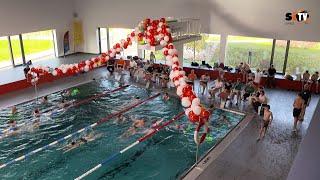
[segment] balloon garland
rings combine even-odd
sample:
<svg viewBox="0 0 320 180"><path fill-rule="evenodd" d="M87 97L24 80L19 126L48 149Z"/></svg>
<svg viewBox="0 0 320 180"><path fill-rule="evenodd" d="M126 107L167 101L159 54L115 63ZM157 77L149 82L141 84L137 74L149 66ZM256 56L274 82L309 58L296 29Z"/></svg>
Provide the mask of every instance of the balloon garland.
<svg viewBox="0 0 320 180"><path fill-rule="evenodd" d="M103 53L99 56L95 58L91 58L90 60L82 61L77 64L64 65L63 64L53 70L48 67L33 67L28 73L37 78L33 80L37 82L40 76L47 76L51 74L53 76L60 76L67 75L69 76L84 72L87 72L106 64L110 58L115 58L115 56L131 45L133 41L137 41L140 44L145 44L148 46L153 46L160 45L162 48L162 52L166 59L166 65L172 68L169 76L176 88L176 93L181 99L181 103L185 110L186 115L191 123L198 123L198 127L202 127L208 120L211 113L202 106L199 99L191 86L186 83L187 78L180 63L177 50L173 44L173 40L170 27L168 26L165 18L161 18L160 20L152 20L148 18L139 23L138 27L128 35L126 39L122 39L120 43L116 43L108 52ZM206 138L204 136L200 139Z"/></svg>

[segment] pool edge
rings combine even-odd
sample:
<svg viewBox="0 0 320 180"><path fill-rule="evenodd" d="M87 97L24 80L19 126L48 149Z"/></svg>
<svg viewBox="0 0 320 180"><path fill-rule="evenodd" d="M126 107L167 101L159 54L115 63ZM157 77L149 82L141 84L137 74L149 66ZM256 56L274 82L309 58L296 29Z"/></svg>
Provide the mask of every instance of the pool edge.
<svg viewBox="0 0 320 180"><path fill-rule="evenodd" d="M179 177L179 179L184 180L193 180L198 178L207 167L217 159L217 158L238 136L251 121L254 117L254 114L245 114L245 116L228 134L219 142L214 146L209 149L204 156L202 156L198 163L192 166ZM231 112L235 113L232 111L227 110L227 111ZM244 114L241 112L236 112L239 113Z"/></svg>

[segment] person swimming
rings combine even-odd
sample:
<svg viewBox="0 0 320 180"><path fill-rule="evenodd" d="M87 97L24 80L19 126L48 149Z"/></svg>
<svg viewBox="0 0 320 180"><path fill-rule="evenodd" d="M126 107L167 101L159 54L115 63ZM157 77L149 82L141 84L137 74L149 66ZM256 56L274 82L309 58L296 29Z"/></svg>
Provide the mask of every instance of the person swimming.
<svg viewBox="0 0 320 180"><path fill-rule="evenodd" d="M141 128L143 128L145 125L145 121L143 120L134 120L134 122L133 122L131 127L124 133L119 137L124 138L126 138L136 134L138 129Z"/></svg>
<svg viewBox="0 0 320 180"><path fill-rule="evenodd" d="M222 121L225 125L226 123L229 128L231 126L231 124L226 115L224 114L223 113L220 117L220 121Z"/></svg>
<svg viewBox="0 0 320 180"><path fill-rule="evenodd" d="M166 101L168 101L170 98L167 92L165 92L163 96L163 100Z"/></svg>
<svg viewBox="0 0 320 180"><path fill-rule="evenodd" d="M48 102L48 96L44 96L43 98L42 96L41 103L44 104Z"/></svg>
<svg viewBox="0 0 320 180"><path fill-rule="evenodd" d="M38 108L36 108L33 112L34 119L35 118L39 118L41 114Z"/></svg>
<svg viewBox="0 0 320 180"><path fill-rule="evenodd" d="M62 99L61 103L57 106L60 108L65 108L69 106L70 106L71 102L68 102L63 99Z"/></svg>
<svg viewBox="0 0 320 180"><path fill-rule="evenodd" d="M71 91L69 90L63 90L60 94L63 98L67 97L71 95Z"/></svg>
<svg viewBox="0 0 320 180"><path fill-rule="evenodd" d="M67 146L66 145L63 149L65 153L82 145L94 140L99 137L101 137L101 134L95 134L92 132L91 132L87 134L86 135L81 137L78 139L71 141L71 144L70 142Z"/></svg>
<svg viewBox="0 0 320 180"><path fill-rule="evenodd" d="M120 124L125 122L126 120L127 119L123 116L122 112L121 115L120 113L115 121L116 124Z"/></svg>

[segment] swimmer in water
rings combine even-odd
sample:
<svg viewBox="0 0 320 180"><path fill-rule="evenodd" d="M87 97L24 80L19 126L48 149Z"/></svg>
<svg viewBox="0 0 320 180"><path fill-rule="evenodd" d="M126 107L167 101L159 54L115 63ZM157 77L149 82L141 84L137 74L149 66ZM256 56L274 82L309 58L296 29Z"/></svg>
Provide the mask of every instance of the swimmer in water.
<svg viewBox="0 0 320 180"><path fill-rule="evenodd" d="M17 109L16 106L12 106L11 113L12 115L17 113Z"/></svg>
<svg viewBox="0 0 320 180"><path fill-rule="evenodd" d="M33 113L33 115L35 119L33 122L32 121L34 127L39 127L40 123L40 118L41 114L39 110L40 109L35 109Z"/></svg>
<svg viewBox="0 0 320 180"><path fill-rule="evenodd" d="M62 98L67 97L71 95L71 91L69 90L64 90L61 92L61 96L64 97Z"/></svg>
<svg viewBox="0 0 320 180"><path fill-rule="evenodd" d="M230 121L228 120L226 115L224 114L223 113L220 117L220 121L221 121L226 124L227 124L228 127L232 126L231 125Z"/></svg>
<svg viewBox="0 0 320 180"><path fill-rule="evenodd" d="M34 119L35 118L39 118L41 114L40 113L39 109L37 107L33 112Z"/></svg>
<svg viewBox="0 0 320 180"><path fill-rule="evenodd" d="M159 119L161 120L154 121L149 129L148 129L143 133L147 135L152 133L156 131L159 127L163 121L163 119Z"/></svg>
<svg viewBox="0 0 320 180"><path fill-rule="evenodd" d="M126 120L126 118L122 115L124 114L119 114L115 122L115 123L120 124L125 122Z"/></svg>
<svg viewBox="0 0 320 180"><path fill-rule="evenodd" d="M63 148L64 152L67 152L80 146L84 144L94 140L100 136L102 135L100 134L96 135L92 132L90 133L86 134L88 135L83 136L80 138L76 140L74 140L69 144Z"/></svg>
<svg viewBox="0 0 320 180"><path fill-rule="evenodd" d="M131 136L137 133L137 131L139 128L143 128L145 124L145 121L143 120L134 120L133 124L132 125L125 133L121 135L121 138L126 138Z"/></svg>
<svg viewBox="0 0 320 180"><path fill-rule="evenodd" d="M163 96L163 100L166 101L168 101L170 98L167 92L165 92Z"/></svg>
<svg viewBox="0 0 320 180"><path fill-rule="evenodd" d="M44 104L48 102L48 96L44 96L43 98L42 96L41 103Z"/></svg>
<svg viewBox="0 0 320 180"><path fill-rule="evenodd" d="M70 104L70 102L67 102L63 99L59 105L57 106L60 108L65 108L69 106Z"/></svg>

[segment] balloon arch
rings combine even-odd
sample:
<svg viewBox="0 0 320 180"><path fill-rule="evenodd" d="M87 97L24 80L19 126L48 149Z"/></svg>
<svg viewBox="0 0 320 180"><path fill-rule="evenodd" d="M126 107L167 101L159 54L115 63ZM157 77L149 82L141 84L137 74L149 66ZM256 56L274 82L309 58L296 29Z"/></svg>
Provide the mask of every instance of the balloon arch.
<svg viewBox="0 0 320 180"><path fill-rule="evenodd" d="M200 100L197 96L192 87L186 83L186 76L180 63L177 50L173 44L173 40L170 27L168 26L165 18L161 18L160 20L152 20L148 18L139 23L138 27L136 27L134 31L129 34L126 39L122 39L119 43L117 43L108 51L95 58L91 58L90 60L82 61L77 64L61 65L53 70L48 67L32 67L29 73L31 76L31 82L33 85L37 84L40 76L55 76L74 75L83 72L87 72L101 66L105 65L110 58L115 58L117 53L118 54L131 45L133 41L144 42L151 46L161 45L163 54L166 58L166 65L172 68L169 76L177 89L176 92L181 99L181 104L185 109L185 113L191 123L197 123L197 127L194 134L194 139L197 144L199 144L203 142L209 130L207 123L211 113L200 104ZM203 133L201 137L198 137L198 132L202 126L205 126L205 133Z"/></svg>

